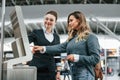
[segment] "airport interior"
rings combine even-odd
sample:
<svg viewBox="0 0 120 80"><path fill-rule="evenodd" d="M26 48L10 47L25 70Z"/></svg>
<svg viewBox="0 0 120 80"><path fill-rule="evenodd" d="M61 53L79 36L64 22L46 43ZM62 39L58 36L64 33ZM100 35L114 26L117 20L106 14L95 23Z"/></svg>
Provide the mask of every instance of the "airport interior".
<svg viewBox="0 0 120 80"><path fill-rule="evenodd" d="M36 80L36 67L31 67L23 64L23 63L32 59L32 54L29 45L28 39L27 37L28 33L29 33L35 29L40 29L43 23L43 17L46 12L50 10L54 10L58 12L58 16L59 16L57 23L55 27L55 30L60 36L61 43L67 40L67 24L66 24L68 14L74 11L80 11L84 13L87 19L87 21L92 31L98 38L100 45L101 49L100 53L102 69L104 78L102 79L105 80L120 80L120 0L0 0L0 80ZM62 53L61 56L66 55L66 53ZM62 79L65 75L61 75ZM70 80L67 77L65 80ZM71 77L69 73L68 75Z"/></svg>

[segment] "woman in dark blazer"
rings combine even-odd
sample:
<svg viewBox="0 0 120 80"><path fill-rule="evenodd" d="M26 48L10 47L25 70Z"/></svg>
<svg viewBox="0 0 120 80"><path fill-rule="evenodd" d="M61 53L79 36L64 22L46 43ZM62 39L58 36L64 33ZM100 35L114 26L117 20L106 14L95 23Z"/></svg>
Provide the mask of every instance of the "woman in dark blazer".
<svg viewBox="0 0 120 80"><path fill-rule="evenodd" d="M49 44L49 46L53 45L58 44L60 43L60 39L58 35L58 34L55 33L54 28L55 25L57 20L57 13L54 11L50 11L46 13L44 17L44 26L43 24L42 29L33 30L33 32L31 32L28 36L30 44L32 41L34 44L35 45L44 46L48 46ZM55 62L54 55L42 54L38 51L39 52L35 52L37 53L33 55L33 59L27 63L30 66L36 66L37 68L37 80L56 80L56 72L55 74L56 67Z"/></svg>
<svg viewBox="0 0 120 80"><path fill-rule="evenodd" d="M72 77L73 79L71 80L95 80L94 66L100 61L100 57L99 55L100 51L100 47L99 44L98 39L95 34L92 33L89 26L88 25L86 21L86 19L83 13L79 11L74 11L76 12L73 12L69 14L67 23L68 25L68 37L67 41L61 44L52 46L45 46L47 47L39 46L34 46L32 51L33 51L34 54L36 51L40 51L45 52L44 54L48 53L46 54L50 55L51 53L51 55L58 53L67 52L68 56L65 58L72 63L74 64L71 67L72 73Z"/></svg>

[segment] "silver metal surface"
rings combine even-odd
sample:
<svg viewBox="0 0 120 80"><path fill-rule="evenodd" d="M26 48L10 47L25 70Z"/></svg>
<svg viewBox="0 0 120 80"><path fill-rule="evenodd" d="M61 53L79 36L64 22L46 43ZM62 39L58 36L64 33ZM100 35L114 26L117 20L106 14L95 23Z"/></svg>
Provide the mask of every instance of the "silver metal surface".
<svg viewBox="0 0 120 80"><path fill-rule="evenodd" d="M3 55L4 51L3 53L4 49L3 51L4 45L4 33L5 19L5 8L6 0L2 0L2 13L1 17L2 15L1 22L1 31L0 40L1 38L0 43L0 80L2 80L2 70L1 70L3 67L2 62L3 64Z"/></svg>
<svg viewBox="0 0 120 80"><path fill-rule="evenodd" d="M11 59L7 61L4 62L4 66L6 66L3 68L7 67L7 69L14 67L13 66L13 65L28 61L30 61L32 58L32 53L29 46L29 43L27 35L26 28L24 24L24 23L21 7L19 6L15 6L13 10L10 15L11 20L13 29L14 29L15 41L15 43L16 47L15 45L17 52L16 51L12 51L14 52L14 54L18 55L18 57L13 59ZM14 50L16 49L12 49Z"/></svg>
<svg viewBox="0 0 120 80"><path fill-rule="evenodd" d="M3 70L3 80L37 80L37 76L36 78L37 72L35 71L37 71L36 67L30 67L22 65L20 66L14 66L14 67L12 70L11 68L6 70Z"/></svg>

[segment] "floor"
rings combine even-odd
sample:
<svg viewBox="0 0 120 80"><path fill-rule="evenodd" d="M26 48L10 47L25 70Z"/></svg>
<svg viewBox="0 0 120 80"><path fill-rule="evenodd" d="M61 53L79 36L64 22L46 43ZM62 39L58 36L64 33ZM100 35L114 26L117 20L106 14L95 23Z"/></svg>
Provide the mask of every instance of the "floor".
<svg viewBox="0 0 120 80"><path fill-rule="evenodd" d="M120 76L118 76L118 73L114 73L114 75L110 76L109 74L106 78L104 74L104 76L103 80L120 80ZM71 79L71 75L70 77L69 75L70 79L67 78L69 77L67 77L64 79L64 76L61 76L62 79L60 80L73 80Z"/></svg>
<svg viewBox="0 0 120 80"><path fill-rule="evenodd" d="M115 73L113 74L115 75L109 76L108 74L107 78L104 74L104 79L102 80L120 80L120 75L119 77L117 72Z"/></svg>

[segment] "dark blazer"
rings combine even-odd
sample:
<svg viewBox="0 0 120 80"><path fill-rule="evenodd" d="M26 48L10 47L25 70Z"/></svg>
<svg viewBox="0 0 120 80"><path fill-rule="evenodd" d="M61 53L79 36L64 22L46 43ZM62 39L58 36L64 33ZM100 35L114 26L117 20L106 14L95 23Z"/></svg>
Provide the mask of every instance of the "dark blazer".
<svg viewBox="0 0 120 80"><path fill-rule="evenodd" d="M55 68L55 62L54 55L42 54L40 52L36 52L33 56L33 59L32 60L28 62L28 65L32 66L36 66L38 71L38 73L45 73L43 72L48 73L52 71L55 71L56 66ZM34 45L45 46L59 44L60 43L60 39L58 35L59 34L53 33L54 39L52 42L49 42L45 37L44 33L42 29L38 29L40 30L35 30L28 35L28 38L30 43L33 42L34 42Z"/></svg>

